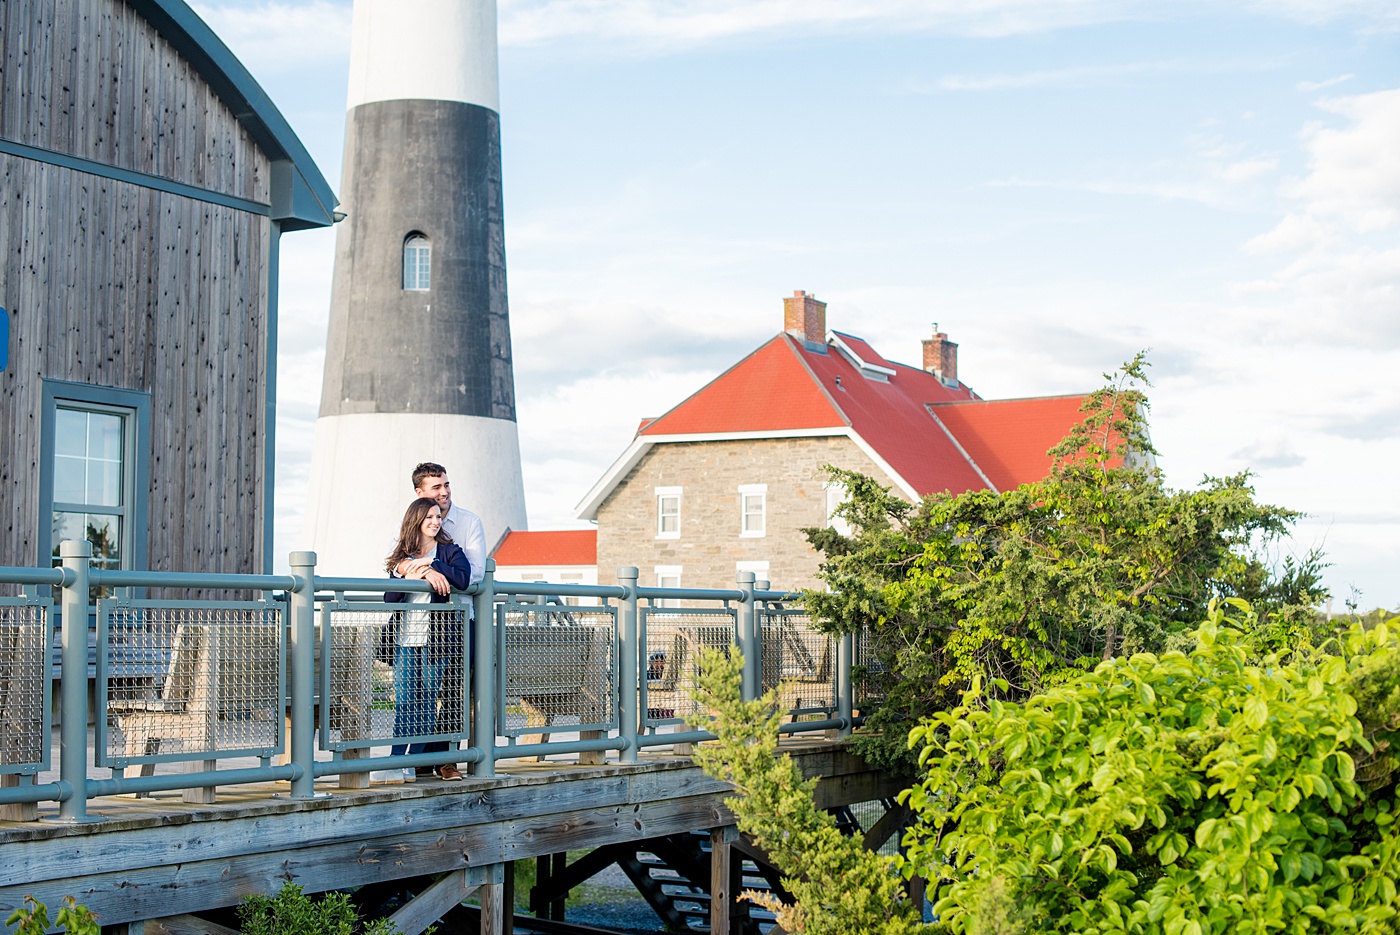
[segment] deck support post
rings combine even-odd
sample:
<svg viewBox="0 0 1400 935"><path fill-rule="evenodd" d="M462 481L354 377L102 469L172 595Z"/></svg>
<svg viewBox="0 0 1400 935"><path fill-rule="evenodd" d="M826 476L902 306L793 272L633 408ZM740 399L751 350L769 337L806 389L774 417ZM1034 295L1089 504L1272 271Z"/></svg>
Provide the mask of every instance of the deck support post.
<svg viewBox="0 0 1400 935"><path fill-rule="evenodd" d="M473 650L471 654L471 745L484 753L480 760L470 765L470 774L476 777L487 778L495 776L496 703L496 650L497 646L494 577L496 566L494 559L488 558L485 563L484 575L473 598L473 614L475 625L468 630L473 634Z"/></svg>
<svg viewBox="0 0 1400 935"><path fill-rule="evenodd" d="M497 864L487 868L490 882L483 882L479 889L481 911L480 920L480 935L506 935L506 917L511 914L511 909L506 905L504 880L506 864Z"/></svg>
<svg viewBox="0 0 1400 935"><path fill-rule="evenodd" d="M59 546L64 575L62 598L60 729L60 781L71 788L71 796L60 802L57 820L61 822L84 823L104 821L103 817L87 813L87 769L88 765L87 694L89 573L92 545L87 540L64 540Z"/></svg>
<svg viewBox="0 0 1400 935"><path fill-rule="evenodd" d="M619 714L619 732L626 745L619 753L619 763L635 765L638 761L639 704L639 681L641 677L639 659L644 655L639 648L638 603L637 588L640 570L635 566L624 566L617 569L618 582L625 592L619 608L619 689L620 693Z"/></svg>
<svg viewBox="0 0 1400 935"><path fill-rule="evenodd" d="M759 646L758 621L755 597L755 574L751 571L738 571L736 581L744 595L739 605L737 619L739 647L744 659L741 688L743 700L754 701L761 693L761 663Z"/></svg>
<svg viewBox="0 0 1400 935"><path fill-rule="evenodd" d="M315 745L314 733L315 649L315 578L316 552L298 551L290 554L288 564L297 585L289 595L290 613L290 650L289 664L291 729L288 744L291 764L301 767L301 775L291 781L291 797L295 799L314 798L314 767ZM323 664L330 666L330 660L324 660Z"/></svg>
<svg viewBox="0 0 1400 935"><path fill-rule="evenodd" d="M714 935L728 935L731 927L731 908L734 901L732 863L732 843L739 838L737 826L728 825L710 829L711 857L710 903L710 932Z"/></svg>

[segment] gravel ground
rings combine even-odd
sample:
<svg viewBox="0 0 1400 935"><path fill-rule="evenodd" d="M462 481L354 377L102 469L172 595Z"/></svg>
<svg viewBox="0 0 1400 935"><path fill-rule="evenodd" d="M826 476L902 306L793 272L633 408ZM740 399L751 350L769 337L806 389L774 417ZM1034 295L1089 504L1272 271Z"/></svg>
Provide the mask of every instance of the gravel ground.
<svg viewBox="0 0 1400 935"><path fill-rule="evenodd" d="M566 912L567 921L625 932L629 935L656 935L667 931L657 915L639 894L619 867L612 865L594 876L573 891Z"/></svg>

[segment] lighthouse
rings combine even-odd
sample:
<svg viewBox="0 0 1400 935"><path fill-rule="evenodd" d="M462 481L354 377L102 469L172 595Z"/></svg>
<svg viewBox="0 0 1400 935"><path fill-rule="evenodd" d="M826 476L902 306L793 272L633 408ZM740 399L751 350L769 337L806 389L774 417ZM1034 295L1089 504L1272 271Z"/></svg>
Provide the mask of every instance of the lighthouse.
<svg viewBox="0 0 1400 935"><path fill-rule="evenodd" d="M378 575L413 491L409 476L415 464L431 460L447 467L455 503L481 516L489 548L510 528L525 529L526 516L518 437L506 284L499 114L495 0L355 0L341 195L347 216L338 226L323 386L315 438L305 536L327 574Z"/></svg>

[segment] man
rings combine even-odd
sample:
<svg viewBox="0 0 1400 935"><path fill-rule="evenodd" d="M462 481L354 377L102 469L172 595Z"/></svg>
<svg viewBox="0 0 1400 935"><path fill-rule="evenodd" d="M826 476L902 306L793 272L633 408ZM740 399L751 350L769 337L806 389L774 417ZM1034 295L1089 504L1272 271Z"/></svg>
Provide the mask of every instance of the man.
<svg viewBox="0 0 1400 935"><path fill-rule="evenodd" d="M464 550L471 567L471 584L479 583L483 579L487 552L483 524L477 515L451 501L451 487L446 468L434 462L422 462L414 468L411 477L415 495L437 500L442 513L442 528L452 540ZM456 713L462 697L463 662L471 658L473 628L469 626L463 651L455 662L448 666L440 697L446 710ZM443 780L460 780L462 775L456 764L444 764L435 771ZM424 752L435 752L450 749L447 742L439 741L427 745ZM469 608L468 615L474 617L474 608ZM424 768L420 774L432 772ZM461 730L459 722L453 729Z"/></svg>

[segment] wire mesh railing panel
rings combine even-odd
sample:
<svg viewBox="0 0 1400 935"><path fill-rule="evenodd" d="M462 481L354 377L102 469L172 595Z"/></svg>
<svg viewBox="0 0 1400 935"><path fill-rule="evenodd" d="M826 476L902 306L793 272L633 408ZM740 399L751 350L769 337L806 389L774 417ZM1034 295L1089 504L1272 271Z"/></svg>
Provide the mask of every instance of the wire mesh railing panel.
<svg viewBox="0 0 1400 935"><path fill-rule="evenodd" d="M606 731L618 727L617 618L615 608L509 603L499 607L502 624L499 631L500 670L503 674L498 701L500 734L510 737L541 735L566 728L572 731Z"/></svg>
<svg viewBox="0 0 1400 935"><path fill-rule="evenodd" d="M285 697L283 677L284 618L281 607L259 603L128 602L100 601L98 621L99 704L97 765L114 767L170 760L190 760L249 755L270 756L280 751Z"/></svg>
<svg viewBox="0 0 1400 935"><path fill-rule="evenodd" d="M779 704L793 715L817 713L835 713L837 706L837 639L813 628L807 613L788 610L760 612L760 629L761 687L764 692L779 687Z"/></svg>
<svg viewBox="0 0 1400 935"><path fill-rule="evenodd" d="M643 724L647 726L680 723L701 708L693 699L691 690L699 670L699 657L704 649L714 649L728 654L736 642L737 616L734 610L653 608L639 609L640 629L645 641L644 666L645 678L641 680Z"/></svg>
<svg viewBox="0 0 1400 935"><path fill-rule="evenodd" d="M372 746L460 740L467 735L465 667L469 652L464 638L468 630L466 609L457 605L327 605L322 612L321 638L318 643L321 709L321 747L340 750Z"/></svg>
<svg viewBox="0 0 1400 935"><path fill-rule="evenodd" d="M20 599L0 599L0 773L30 772L48 767L49 751L49 667L50 627L46 606Z"/></svg>
<svg viewBox="0 0 1400 935"><path fill-rule="evenodd" d="M853 664L853 693L856 707L879 703L885 696L885 680L887 676L887 661L890 657L890 647L881 645L881 636L866 626L855 634Z"/></svg>

